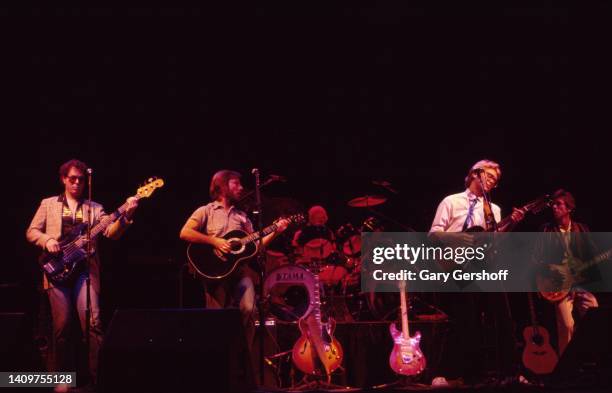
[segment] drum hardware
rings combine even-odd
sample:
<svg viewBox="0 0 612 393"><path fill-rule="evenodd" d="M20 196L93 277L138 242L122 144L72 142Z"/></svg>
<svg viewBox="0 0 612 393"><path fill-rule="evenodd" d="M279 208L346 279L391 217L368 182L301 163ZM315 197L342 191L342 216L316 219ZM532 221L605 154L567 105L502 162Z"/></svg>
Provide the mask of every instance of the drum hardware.
<svg viewBox="0 0 612 393"><path fill-rule="evenodd" d="M384 203L388 200L386 197L379 195L366 195L366 196L354 198L348 201L347 205L351 207L362 208L367 208L379 205Z"/></svg>
<svg viewBox="0 0 612 393"><path fill-rule="evenodd" d="M306 269L298 265L283 265L269 272L267 277L264 282L264 297L268 306L270 313L282 321L293 322L306 315L312 310L312 303L314 296L314 287L315 283L314 276Z"/></svg>

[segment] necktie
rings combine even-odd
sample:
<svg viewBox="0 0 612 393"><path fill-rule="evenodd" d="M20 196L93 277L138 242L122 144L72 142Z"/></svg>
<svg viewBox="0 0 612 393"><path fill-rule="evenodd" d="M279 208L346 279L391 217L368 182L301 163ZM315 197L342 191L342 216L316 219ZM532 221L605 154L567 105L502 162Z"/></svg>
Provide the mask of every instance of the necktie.
<svg viewBox="0 0 612 393"><path fill-rule="evenodd" d="M468 210L467 216L463 226L462 231L464 231L469 228L472 224L473 222L473 218L474 208L477 202L477 198L474 198L470 200L470 204Z"/></svg>

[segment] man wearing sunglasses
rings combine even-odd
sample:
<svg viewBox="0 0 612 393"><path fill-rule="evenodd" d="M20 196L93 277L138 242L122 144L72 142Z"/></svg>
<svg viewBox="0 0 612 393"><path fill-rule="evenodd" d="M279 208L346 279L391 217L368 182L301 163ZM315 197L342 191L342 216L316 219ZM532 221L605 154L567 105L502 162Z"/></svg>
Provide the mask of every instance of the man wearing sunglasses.
<svg viewBox="0 0 612 393"><path fill-rule="evenodd" d="M75 307L84 336L86 328L87 288L85 279L90 278L90 328L89 369L93 383L96 379L98 354L101 345L103 334L101 328L99 305L100 279L100 261L97 252L82 264L82 270L75 279L63 285L53 284L45 275L43 286L48 294L53 322L53 336L55 341L53 359L55 371L71 371L75 369L70 364L70 357L66 350L71 336L70 327ZM63 164L59 170L59 177L64 189L61 195L43 199L26 233L27 240L52 254L61 252L60 241L71 233L74 228L84 222L90 222L92 226L107 216L102 205L92 201L87 201L83 196L86 180L87 164L74 159ZM119 238L131 223L131 219L137 206L137 199L128 197L128 208L124 214L106 229L104 236L113 239ZM67 386L57 386L55 391L67 391ZM92 246L94 252L97 248L95 239Z"/></svg>

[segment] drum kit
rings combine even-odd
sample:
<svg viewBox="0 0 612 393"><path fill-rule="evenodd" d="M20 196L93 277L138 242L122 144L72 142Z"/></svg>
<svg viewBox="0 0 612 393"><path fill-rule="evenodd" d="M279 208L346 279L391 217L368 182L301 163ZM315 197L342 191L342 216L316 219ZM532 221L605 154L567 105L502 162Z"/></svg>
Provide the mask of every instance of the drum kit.
<svg viewBox="0 0 612 393"><path fill-rule="evenodd" d="M331 373L336 369L324 362L319 374L309 369L307 360L317 363L331 359L336 361L338 367L342 362L342 345L332 336L336 322L347 323L355 322L362 323L386 324L397 319L400 303L400 293L376 292L362 292L361 284L362 262L362 233L367 232L382 232L390 226L408 228L377 212L372 207L385 203L387 197L376 195L355 198L348 201L348 207L367 208L367 218L358 224L347 222L333 230L325 225L314 225L315 220L296 231L289 247L288 234L285 241L279 243L277 248L267 248L266 254L265 278L263 288L263 304L266 313L280 325L296 325L302 334L293 345L293 349L266 357L266 363L275 369L277 380L281 381L281 362L275 365L272 360L291 358L294 366L290 371L291 387L295 387L293 377L295 369L305 373L302 383L296 390L327 388L348 388L330 383ZM414 295L411 300L410 313L416 318L427 315L447 317ZM323 348L336 348L336 358L322 355L311 348L317 348L316 336L323 344ZM326 322L321 331L327 332L329 342L325 341L316 334L317 330L311 330L311 317L320 323ZM306 383L307 377L315 377L315 382ZM327 377L327 382L323 382L323 377ZM315 361L317 356L324 356Z"/></svg>
<svg viewBox="0 0 612 393"><path fill-rule="evenodd" d="M361 232L371 232L384 231L383 221L371 215L358 226L346 222L335 230L325 226L308 225L299 230L295 237L291 252L286 252L270 249L266 250L266 265L267 277L264 282L264 294L269 312L278 319L285 322L296 322L311 311L315 282L311 267L316 265L318 270L323 309L325 314L333 317L338 321L370 321L394 319L398 303L397 294L369 293L362 293L360 284L361 264ZM385 203L386 197L376 195L359 197L349 200L348 205L352 207L367 208Z"/></svg>

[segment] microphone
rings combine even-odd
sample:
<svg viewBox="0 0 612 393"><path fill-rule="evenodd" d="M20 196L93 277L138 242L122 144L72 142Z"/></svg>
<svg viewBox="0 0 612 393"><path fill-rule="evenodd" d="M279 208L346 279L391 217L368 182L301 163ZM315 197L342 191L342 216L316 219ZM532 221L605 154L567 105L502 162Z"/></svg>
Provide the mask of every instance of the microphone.
<svg viewBox="0 0 612 393"><path fill-rule="evenodd" d="M91 168L87 168L86 170L87 174L91 175L93 173L93 169Z"/></svg>
<svg viewBox="0 0 612 393"><path fill-rule="evenodd" d="M287 178L283 176L271 174L272 175L269 175L270 180L274 181L285 182L287 181Z"/></svg>
<svg viewBox="0 0 612 393"><path fill-rule="evenodd" d="M254 176L255 175L259 174L259 169L257 168L253 168L251 172Z"/></svg>

